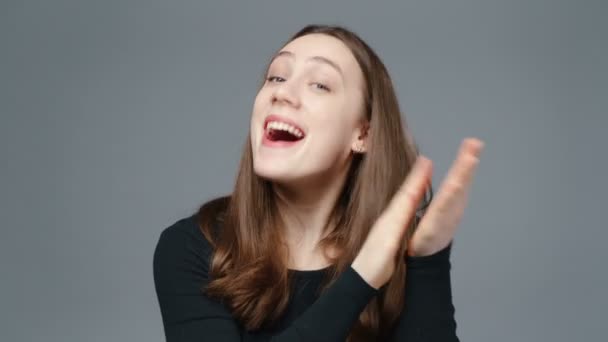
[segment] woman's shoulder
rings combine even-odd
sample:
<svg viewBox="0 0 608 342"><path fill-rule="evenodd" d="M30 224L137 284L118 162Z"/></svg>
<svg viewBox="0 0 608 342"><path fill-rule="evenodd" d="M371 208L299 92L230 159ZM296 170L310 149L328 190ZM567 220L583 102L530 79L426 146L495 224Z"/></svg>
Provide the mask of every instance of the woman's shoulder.
<svg viewBox="0 0 608 342"><path fill-rule="evenodd" d="M156 289L159 294L172 293L176 291L190 291L195 294L202 281L208 280L212 250L211 246L199 228L197 213L194 213L176 220L163 229L158 238L153 255L153 272Z"/></svg>
<svg viewBox="0 0 608 342"><path fill-rule="evenodd" d="M212 244L203 233L202 226L205 224L211 224L211 234L217 234L222 219L220 210L208 210L210 202L217 204L218 199L214 199L206 203L197 211L189 215L176 220L162 230L158 239L157 248L162 247L164 250L174 254L196 254L196 257L202 257L207 261L211 255L213 250ZM181 255L183 259L189 255ZM219 209L216 205L215 209Z"/></svg>
<svg viewBox="0 0 608 342"><path fill-rule="evenodd" d="M177 220L162 230L157 242L154 255L155 262L188 263L194 262L203 264L207 263L211 250L211 246L198 227L197 213L195 213Z"/></svg>
<svg viewBox="0 0 608 342"><path fill-rule="evenodd" d="M198 220L198 213L193 213L189 215L178 219L163 229L160 235L160 239L167 240L176 240L196 242L203 243L207 241L200 230Z"/></svg>

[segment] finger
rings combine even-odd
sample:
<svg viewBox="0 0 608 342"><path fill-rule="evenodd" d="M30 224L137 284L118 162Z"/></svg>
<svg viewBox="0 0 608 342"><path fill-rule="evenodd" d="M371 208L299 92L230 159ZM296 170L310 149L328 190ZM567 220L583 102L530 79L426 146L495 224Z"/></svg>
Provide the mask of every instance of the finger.
<svg viewBox="0 0 608 342"><path fill-rule="evenodd" d="M459 183L451 182L446 180L441 185L435 200L432 201L428 209L427 217L431 217L436 218L441 217L444 219L452 220L464 207L468 196L468 188Z"/></svg>
<svg viewBox="0 0 608 342"><path fill-rule="evenodd" d="M468 150L477 157L479 157L483 149L485 144L482 140L475 138L469 137L471 138L465 138L461 144L461 148L464 149Z"/></svg>
<svg viewBox="0 0 608 342"><path fill-rule="evenodd" d="M445 178L448 187L453 185L457 188L463 187L465 188L469 186L472 181L479 160L479 156L483 147L483 142L474 138L466 138L461 145L457 157Z"/></svg>
<svg viewBox="0 0 608 342"><path fill-rule="evenodd" d="M432 174L432 164L431 160L423 156L419 156L415 162L413 167L402 184L389 203L384 213L384 218L392 221L395 223L387 225L388 229L394 229L398 232L389 232L393 234L404 233L406 225L416 212L419 203L423 196Z"/></svg>
<svg viewBox="0 0 608 342"><path fill-rule="evenodd" d="M434 204L429 207L429 212L435 212L446 213L452 209L458 211L465 205L469 189L471 185L479 160L477 156L479 156L483 147L483 142L476 139L465 139L461 145L457 158L445 178L441 185Z"/></svg>

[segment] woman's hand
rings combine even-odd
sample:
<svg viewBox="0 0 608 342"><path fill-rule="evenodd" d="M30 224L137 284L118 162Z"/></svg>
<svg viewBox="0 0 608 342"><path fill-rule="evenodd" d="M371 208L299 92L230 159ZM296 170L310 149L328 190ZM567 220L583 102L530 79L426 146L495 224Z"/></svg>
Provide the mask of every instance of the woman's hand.
<svg viewBox="0 0 608 342"><path fill-rule="evenodd" d="M483 145L483 142L477 139L465 139L462 143L457 157L439 189L436 198L432 200L430 205L409 242L407 252L411 256L424 256L434 254L447 246L453 238L456 230L462 218L468 200L468 196L472 181Z"/></svg>
<svg viewBox="0 0 608 342"><path fill-rule="evenodd" d="M367 283L377 289L384 285L391 277L395 269L395 256L402 246L406 231L415 214L419 203L423 196L427 186L432 178L432 162L424 156L419 156L403 184L393 197L386 208L374 224L352 266ZM456 159L442 184L436 197L431 203L408 244L407 253L412 256L422 256L432 254L447 246L451 241L462 216L467 201L468 193L483 145L482 141L472 138L468 138L463 141Z"/></svg>

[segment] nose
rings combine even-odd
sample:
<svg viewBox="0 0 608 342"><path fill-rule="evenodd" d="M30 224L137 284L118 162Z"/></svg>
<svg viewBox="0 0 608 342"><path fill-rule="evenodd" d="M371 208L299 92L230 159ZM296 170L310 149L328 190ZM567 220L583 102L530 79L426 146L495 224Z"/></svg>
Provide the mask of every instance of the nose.
<svg viewBox="0 0 608 342"><path fill-rule="evenodd" d="M275 85L275 89L272 95L272 103L275 104L282 103L287 104L294 107L300 107L300 101L296 82L290 80L286 80Z"/></svg>

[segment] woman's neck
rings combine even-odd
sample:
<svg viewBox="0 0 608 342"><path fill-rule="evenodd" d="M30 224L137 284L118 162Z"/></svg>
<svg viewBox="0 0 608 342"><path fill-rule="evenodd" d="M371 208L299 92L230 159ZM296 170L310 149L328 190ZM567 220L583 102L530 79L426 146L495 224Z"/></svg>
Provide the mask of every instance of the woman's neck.
<svg viewBox="0 0 608 342"><path fill-rule="evenodd" d="M273 185L277 200L278 210L285 224L285 238L292 255L299 254L305 259L307 254L320 252L317 247L319 242L326 234L325 228L328 224L332 211L335 206L346 179L346 170L335 177L331 177L331 182L320 182L314 185L309 184L296 187L292 185L288 186L277 184Z"/></svg>

